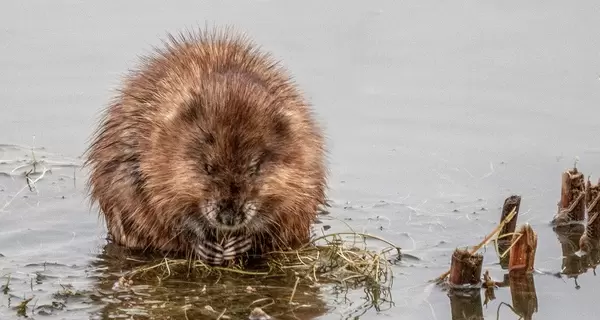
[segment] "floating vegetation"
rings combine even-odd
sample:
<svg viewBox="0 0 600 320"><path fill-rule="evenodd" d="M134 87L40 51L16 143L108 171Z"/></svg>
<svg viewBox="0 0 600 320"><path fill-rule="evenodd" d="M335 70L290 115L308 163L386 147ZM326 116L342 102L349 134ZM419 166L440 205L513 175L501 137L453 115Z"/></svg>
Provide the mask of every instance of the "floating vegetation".
<svg viewBox="0 0 600 320"><path fill-rule="evenodd" d="M10 289L10 282L11 278L10 273L7 278L7 280L6 284L0 286L0 289L4 295L7 295L9 293Z"/></svg>
<svg viewBox="0 0 600 320"><path fill-rule="evenodd" d="M23 317L27 317L27 305L32 301L34 297L31 297L31 298L24 300L18 304L15 308L17 312L17 315Z"/></svg>
<svg viewBox="0 0 600 320"><path fill-rule="evenodd" d="M365 295L364 302L345 312L364 313L370 309L385 310L393 305L391 294L393 275L392 267L401 257L400 248L388 241L373 235L352 232L327 234L313 238L311 242L296 250L270 252L257 259L252 256L228 266L210 266L198 260L165 258L129 254L126 249L115 247L106 252L112 257L101 261L110 261L110 265L101 264L97 266L110 272L111 276L103 281L98 292L103 298L117 299L135 296L141 299L136 305L141 311L157 316L178 314L189 318L202 317L226 319L241 317L247 318L250 311L260 308L276 319L285 319L297 317L317 317L327 312L326 302L321 298L320 289L326 287L338 299L345 301L351 290L358 289L357 294ZM130 315L134 311L115 308L110 311L111 316ZM182 296L186 297L184 303L177 300ZM254 314L255 319L268 319Z"/></svg>
<svg viewBox="0 0 600 320"><path fill-rule="evenodd" d="M269 252L259 263L243 265L239 262L227 267L208 265L199 260L162 258L164 259L143 264L124 274L120 282L115 284L120 287L127 286L137 277L151 273L161 279L165 279L180 272L192 272L201 276L217 275L221 276L225 274L244 276L280 277L285 278L291 277L297 279L296 284L302 280L315 284L320 283L338 283L349 287L366 286L390 286L394 275L390 268L401 255L400 248L388 241L376 236L360 233L348 232L327 234L313 239L310 243L296 250ZM370 250L367 245L367 240L376 240L386 245L382 250Z"/></svg>

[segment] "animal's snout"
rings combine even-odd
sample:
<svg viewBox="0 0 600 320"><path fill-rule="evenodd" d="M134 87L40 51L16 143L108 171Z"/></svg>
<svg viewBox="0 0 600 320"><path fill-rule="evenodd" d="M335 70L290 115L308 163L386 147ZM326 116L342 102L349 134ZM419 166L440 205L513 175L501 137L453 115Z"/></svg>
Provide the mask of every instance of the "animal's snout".
<svg viewBox="0 0 600 320"><path fill-rule="evenodd" d="M244 218L244 214L242 208L236 205L235 201L228 199L220 202L218 208L217 221L222 224L228 226L234 226L239 224L243 222Z"/></svg>

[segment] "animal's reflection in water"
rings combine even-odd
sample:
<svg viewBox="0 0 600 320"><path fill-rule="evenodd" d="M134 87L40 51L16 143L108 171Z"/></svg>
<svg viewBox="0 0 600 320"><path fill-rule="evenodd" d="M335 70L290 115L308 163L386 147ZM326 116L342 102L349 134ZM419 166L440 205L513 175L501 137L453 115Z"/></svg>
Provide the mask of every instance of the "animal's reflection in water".
<svg viewBox="0 0 600 320"><path fill-rule="evenodd" d="M131 281L119 281L122 275L142 266L150 266L160 262L160 257L150 257L124 248L109 242L104 248L102 252L92 264L93 272L89 275L94 278L94 301L102 307L92 315L94 319L143 318L158 319L218 319L247 319L254 307L260 307L273 319L314 319L326 314L329 310L318 286L301 280L294 290L297 278L291 277L286 279L257 275L245 275L226 273L203 276L196 273L186 266L174 267L170 270L166 268L156 268L135 275Z"/></svg>

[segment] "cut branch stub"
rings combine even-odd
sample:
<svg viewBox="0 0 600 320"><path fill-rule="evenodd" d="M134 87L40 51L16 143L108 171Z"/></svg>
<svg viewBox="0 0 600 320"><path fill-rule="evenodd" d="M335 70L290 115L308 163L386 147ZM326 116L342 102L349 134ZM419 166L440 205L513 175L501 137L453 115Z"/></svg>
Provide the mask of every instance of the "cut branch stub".
<svg viewBox="0 0 600 320"><path fill-rule="evenodd" d="M588 218L584 235L580 239L579 245L581 250L588 253L600 246L600 180L598 184L594 185L593 186L588 179L585 190L585 201L588 214Z"/></svg>
<svg viewBox="0 0 600 320"><path fill-rule="evenodd" d="M585 190L586 197L586 207L588 214L592 213L596 213L600 212L600 178L598 182L595 186L588 179Z"/></svg>
<svg viewBox="0 0 600 320"><path fill-rule="evenodd" d="M535 257L537 246L537 235L529 224L524 224L517 233L513 235L513 245L510 252L509 269L509 273L531 273L534 269Z"/></svg>
<svg viewBox="0 0 600 320"><path fill-rule="evenodd" d="M511 220L506 221L498 236L499 240L511 240L504 237L502 237L506 234L513 233L516 228L521 201L521 197L517 195L513 195L505 199L502 211L500 222L504 221L515 207L515 214Z"/></svg>
<svg viewBox="0 0 600 320"><path fill-rule="evenodd" d="M585 184L584 175L575 168L565 171L562 175L561 196L558 207L558 211L554 219L554 224L567 224L576 221L583 221L585 218Z"/></svg>
<svg viewBox="0 0 600 320"><path fill-rule="evenodd" d="M482 273L483 255L476 253L472 255L469 251L457 248L452 256L451 266L450 270L449 283L451 287L459 289L462 288L467 289L481 287L482 281L481 277Z"/></svg>
<svg viewBox="0 0 600 320"><path fill-rule="evenodd" d="M510 248L511 240L510 234L514 233L517 223L519 210L521 202L521 197L517 195L512 195L505 199L500 219L500 223L504 223L504 224L498 235L497 240L498 252L501 266L504 270L508 268L510 253L506 251ZM510 220L506 220L514 208L515 213Z"/></svg>

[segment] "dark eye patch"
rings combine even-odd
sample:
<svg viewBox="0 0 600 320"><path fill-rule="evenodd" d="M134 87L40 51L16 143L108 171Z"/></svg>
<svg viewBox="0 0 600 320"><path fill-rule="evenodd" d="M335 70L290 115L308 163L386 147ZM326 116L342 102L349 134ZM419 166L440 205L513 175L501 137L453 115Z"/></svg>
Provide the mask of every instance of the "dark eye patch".
<svg viewBox="0 0 600 320"><path fill-rule="evenodd" d="M214 166L208 163L205 163L204 166L204 171L208 174L210 175L214 173L215 171L215 170Z"/></svg>
<svg viewBox="0 0 600 320"><path fill-rule="evenodd" d="M251 162L250 168L249 166L248 172L251 176L255 176L256 175L260 172L261 166L261 162L257 161L252 163Z"/></svg>
<svg viewBox="0 0 600 320"><path fill-rule="evenodd" d="M200 98L196 95L192 93L192 98L188 101L184 103L184 107L181 113L180 112L180 117L185 120L193 123L200 120L205 117L204 111L204 107Z"/></svg>
<svg viewBox="0 0 600 320"><path fill-rule="evenodd" d="M270 150L265 150L262 152L251 161L248 168L248 171L251 175L255 175L259 173L265 163L269 161L271 158L271 154Z"/></svg>
<svg viewBox="0 0 600 320"><path fill-rule="evenodd" d="M284 116L280 116L275 119L275 120L273 124L273 128L274 132L279 138L283 140L287 139L290 135L291 134L290 129L290 124L288 118L287 120Z"/></svg>
<svg viewBox="0 0 600 320"><path fill-rule="evenodd" d="M204 136L204 140L203 138L204 143L208 144L209 145L214 145L216 141L214 134L210 133L205 133Z"/></svg>

